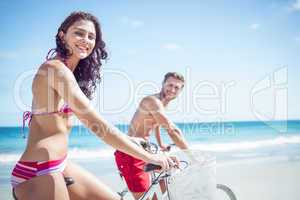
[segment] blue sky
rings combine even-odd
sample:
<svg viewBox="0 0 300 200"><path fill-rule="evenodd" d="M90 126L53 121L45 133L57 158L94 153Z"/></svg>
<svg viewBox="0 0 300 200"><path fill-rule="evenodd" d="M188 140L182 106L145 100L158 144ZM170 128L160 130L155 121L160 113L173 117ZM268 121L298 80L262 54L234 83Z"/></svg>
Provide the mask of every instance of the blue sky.
<svg viewBox="0 0 300 200"><path fill-rule="evenodd" d="M21 125L21 111L30 109L31 99L30 87L34 72L44 60L48 50L56 45L54 39L58 26L71 11L80 10L91 12L99 18L110 58L103 68L103 80L92 103L99 112L113 123L125 123L130 120L140 99L144 96L159 90L164 74L169 71L176 71L185 75L187 82L183 92L179 98L170 105L167 112L173 121L218 121L300 119L300 95L298 91L300 68L300 60L298 55L300 50L300 0L282 1L251 0L245 1L133 1L97 1L69 0L65 1L9 1L0 3L1 19L0 76L0 99L1 111L0 126Z"/></svg>

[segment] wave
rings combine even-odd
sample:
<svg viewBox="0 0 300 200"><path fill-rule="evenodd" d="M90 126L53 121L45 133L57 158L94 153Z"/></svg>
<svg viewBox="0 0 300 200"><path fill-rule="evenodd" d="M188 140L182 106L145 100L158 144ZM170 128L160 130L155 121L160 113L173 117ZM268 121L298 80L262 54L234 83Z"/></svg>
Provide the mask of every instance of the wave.
<svg viewBox="0 0 300 200"><path fill-rule="evenodd" d="M193 144L191 148L194 149L206 151L219 152L226 152L240 150L247 150L273 146L279 145L292 144L300 144L300 136L287 136L285 137L281 136L273 139L258 140L254 141L231 142L221 143L201 144Z"/></svg>
<svg viewBox="0 0 300 200"><path fill-rule="evenodd" d="M21 154L0 154L0 164L3 164L18 161L21 156Z"/></svg>
<svg viewBox="0 0 300 200"><path fill-rule="evenodd" d="M246 157L259 157L262 152L254 154L258 152L251 152L251 154L244 154L244 152L238 152L244 150L253 150L258 149L264 147L270 147L279 145L292 144L300 144L300 136L282 136L272 139L259 140L253 141L231 142L217 143L192 143L191 148L192 149L209 152L224 153L235 151L233 152L237 153L231 156L239 158ZM80 148L71 148L68 153L68 157L71 159L78 159L82 160L95 159L112 159L113 157L114 149L110 148L105 148L97 149L92 148L88 149ZM21 153L0 153L0 164L3 164L13 162L15 162L20 159Z"/></svg>
<svg viewBox="0 0 300 200"><path fill-rule="evenodd" d="M115 150L111 149L113 148L99 149L87 149L75 148L71 148L68 152L68 158L73 159L81 159L79 160L86 159L107 159L112 158ZM19 160L21 156L21 153L12 153L10 154L0 154L0 164L10 163L11 162L15 162Z"/></svg>
<svg viewBox="0 0 300 200"><path fill-rule="evenodd" d="M109 158L113 157L114 153L115 150L111 148L101 149L87 149L74 148L70 149L68 153L68 157L72 159L83 159L100 158Z"/></svg>

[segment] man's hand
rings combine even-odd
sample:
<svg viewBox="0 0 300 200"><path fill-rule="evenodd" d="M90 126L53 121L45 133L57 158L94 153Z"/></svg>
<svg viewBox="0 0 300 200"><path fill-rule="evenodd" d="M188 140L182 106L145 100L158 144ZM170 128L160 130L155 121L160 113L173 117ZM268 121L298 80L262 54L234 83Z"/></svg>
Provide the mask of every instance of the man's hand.
<svg viewBox="0 0 300 200"><path fill-rule="evenodd" d="M173 167L178 167L179 165L179 161L177 157L175 156L167 156L163 154L152 154L152 159L151 157L150 163L161 166L161 170L163 171L168 170Z"/></svg>
<svg viewBox="0 0 300 200"><path fill-rule="evenodd" d="M160 146L160 150L166 152L168 152L170 150L169 146L165 145L166 144L161 144Z"/></svg>

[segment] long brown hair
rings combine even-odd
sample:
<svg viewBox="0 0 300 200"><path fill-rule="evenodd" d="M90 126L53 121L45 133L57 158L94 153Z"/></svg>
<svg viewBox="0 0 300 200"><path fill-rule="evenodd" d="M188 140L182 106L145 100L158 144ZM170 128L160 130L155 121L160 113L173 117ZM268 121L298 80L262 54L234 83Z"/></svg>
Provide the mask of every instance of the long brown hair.
<svg viewBox="0 0 300 200"><path fill-rule="evenodd" d="M81 60L73 72L76 79L83 93L90 99L92 99L92 95L95 91L97 82L100 82L101 79L100 72L102 64L101 60L107 59L107 52L105 49L105 43L102 38L102 34L100 24L97 18L91 14L86 12L78 11L80 12L72 12L63 22L58 29L56 36L56 46L55 50L57 54L64 59L66 59L72 55L72 52L67 48L66 43L64 43L59 35L60 32L66 33L69 27L77 21L82 20L87 20L92 22L95 26L96 34L95 46L91 54L86 58Z"/></svg>

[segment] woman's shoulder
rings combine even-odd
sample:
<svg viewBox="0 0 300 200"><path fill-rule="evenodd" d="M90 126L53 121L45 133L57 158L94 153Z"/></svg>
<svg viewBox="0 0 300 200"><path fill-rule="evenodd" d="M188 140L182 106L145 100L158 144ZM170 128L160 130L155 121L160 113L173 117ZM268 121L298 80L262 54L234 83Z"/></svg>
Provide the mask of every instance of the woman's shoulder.
<svg viewBox="0 0 300 200"><path fill-rule="evenodd" d="M60 65L59 61L53 60L48 60L46 61L40 65L34 77L32 84L32 88L33 92L36 91L40 91L40 88L45 88L46 85L48 87L49 80L51 80L54 78L50 79L48 78L55 74L56 74L57 69L61 68Z"/></svg>
<svg viewBox="0 0 300 200"><path fill-rule="evenodd" d="M52 60L48 60L41 64L41 67L40 65L39 70L47 70L51 69L56 70L64 70L62 69L66 68L64 64L64 63L59 60L55 59L50 59Z"/></svg>
<svg viewBox="0 0 300 200"><path fill-rule="evenodd" d="M65 65L62 61L55 59L51 59L53 60L48 60L43 63L42 63L37 72L37 75L43 75L48 76L46 77L60 75L60 77L64 77L61 75L69 75L71 71L70 70L69 68L65 66Z"/></svg>
<svg viewBox="0 0 300 200"><path fill-rule="evenodd" d="M57 77L61 77L60 78L64 77L63 74L67 74L69 73L69 69L59 60L53 59L52 60L48 60L41 64L37 71L35 76L34 78L34 82L39 82L44 80L44 81L48 82L50 77L51 81L53 79L57 79ZM60 76L57 76L58 75Z"/></svg>

